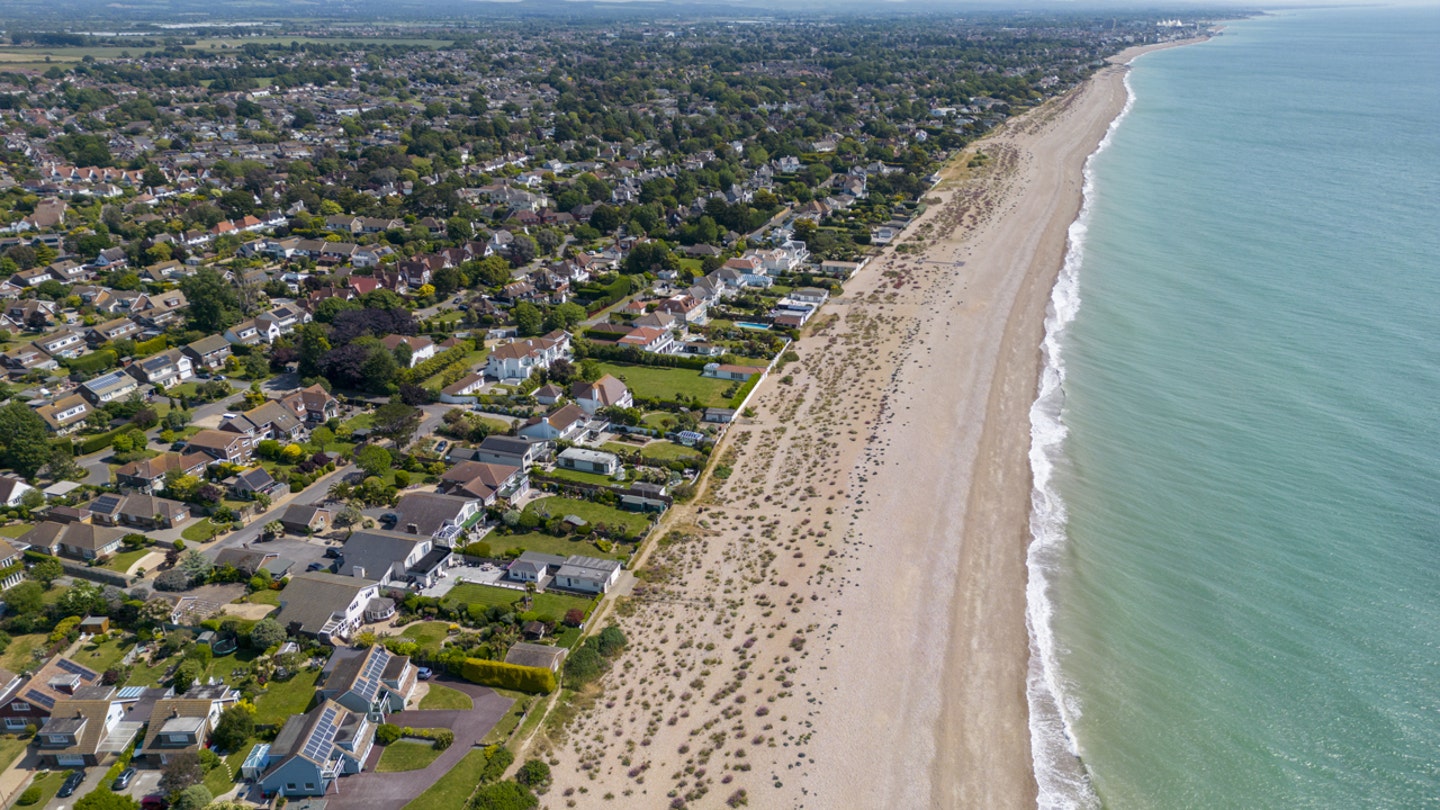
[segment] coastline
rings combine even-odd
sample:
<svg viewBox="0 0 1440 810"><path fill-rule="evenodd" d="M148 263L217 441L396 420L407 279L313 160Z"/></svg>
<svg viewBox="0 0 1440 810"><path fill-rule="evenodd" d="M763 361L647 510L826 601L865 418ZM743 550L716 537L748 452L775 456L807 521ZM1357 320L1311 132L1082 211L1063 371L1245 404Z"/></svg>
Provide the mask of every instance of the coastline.
<svg viewBox="0 0 1440 810"><path fill-rule="evenodd" d="M1039 379L1046 310L1082 200L1082 167L1125 104L1124 67L1111 64L1074 91L1010 122L971 148L989 156L983 167L946 180L926 195L927 211L826 306L793 348L802 359L772 373L753 401L755 416L737 419L716 453L728 476L715 476L692 504L676 507L633 595L611 611L633 642L606 688L604 710L581 711L569 727L539 742L554 757L557 794L594 793L644 807L668 807L676 799L718 805L741 794L755 807L1034 807L1037 797L1028 726L1026 593L1031 487L1029 414Z"/></svg>

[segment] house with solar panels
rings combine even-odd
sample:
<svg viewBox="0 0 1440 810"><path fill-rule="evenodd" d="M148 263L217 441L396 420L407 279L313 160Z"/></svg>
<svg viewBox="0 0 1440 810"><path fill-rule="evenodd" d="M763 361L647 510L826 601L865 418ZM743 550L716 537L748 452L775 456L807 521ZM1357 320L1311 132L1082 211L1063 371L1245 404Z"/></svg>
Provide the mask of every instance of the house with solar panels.
<svg viewBox="0 0 1440 810"><path fill-rule="evenodd" d="M341 648L336 650L327 663L321 675L321 685L317 690L323 699L332 700L353 711L364 712L375 722L383 722L386 714L403 710L417 683L416 672L408 657L395 655L378 644L367 649Z"/></svg>
<svg viewBox="0 0 1440 810"><path fill-rule="evenodd" d="M40 726L49 717L58 701L73 696L83 687L100 684L100 673L57 655L48 661L27 678L12 678L0 698L0 723L8 733L22 731L29 725Z"/></svg>
<svg viewBox="0 0 1440 810"><path fill-rule="evenodd" d="M291 716L268 748L256 747L247 758L245 766L259 773L258 782L266 795L295 796L320 796L340 791L336 782L341 776L360 772L373 746L375 727L364 713L351 711L333 700L326 700L306 714Z"/></svg>

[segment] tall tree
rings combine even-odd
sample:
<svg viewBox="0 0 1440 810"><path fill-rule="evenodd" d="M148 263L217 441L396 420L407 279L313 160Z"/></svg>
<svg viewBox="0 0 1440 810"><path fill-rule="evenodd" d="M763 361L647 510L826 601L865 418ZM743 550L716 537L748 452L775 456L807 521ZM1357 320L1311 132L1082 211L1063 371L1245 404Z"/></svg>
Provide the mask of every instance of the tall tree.
<svg viewBox="0 0 1440 810"><path fill-rule="evenodd" d="M26 478L31 478L46 464L51 460L53 453L49 443L48 431L42 418L23 403L13 402L0 408L0 463Z"/></svg>
<svg viewBox="0 0 1440 810"><path fill-rule="evenodd" d="M399 449L409 444L420 424L423 413L420 409L400 402L392 402L378 408L375 412L372 432L379 437L391 439Z"/></svg>
<svg viewBox="0 0 1440 810"><path fill-rule="evenodd" d="M203 267L180 283L188 301L189 320L191 328L212 334L222 332L240 319L241 309L237 291L214 269Z"/></svg>

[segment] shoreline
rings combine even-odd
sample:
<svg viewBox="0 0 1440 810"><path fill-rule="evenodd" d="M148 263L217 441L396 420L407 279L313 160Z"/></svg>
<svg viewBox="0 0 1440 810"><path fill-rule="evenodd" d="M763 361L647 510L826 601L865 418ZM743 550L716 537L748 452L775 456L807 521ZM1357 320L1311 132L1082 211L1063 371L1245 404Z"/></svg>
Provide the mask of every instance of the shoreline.
<svg viewBox="0 0 1440 810"><path fill-rule="evenodd" d="M675 800L716 807L739 795L762 807L1034 807L1036 800L1025 687L1030 645L1026 624L1026 563L1031 491L1029 410L1036 396L1045 313L1081 198L1081 169L1124 104L1123 67L1111 65L1069 93L1019 117L966 151L989 157L971 176L944 181L925 195L927 210L817 315L793 349L802 359L774 372L752 399L755 417L737 419L714 454L729 475L713 475L693 503L675 507L631 596L610 611L632 641L594 707L537 742L551 756L557 796L602 795L635 807L669 807Z"/></svg>

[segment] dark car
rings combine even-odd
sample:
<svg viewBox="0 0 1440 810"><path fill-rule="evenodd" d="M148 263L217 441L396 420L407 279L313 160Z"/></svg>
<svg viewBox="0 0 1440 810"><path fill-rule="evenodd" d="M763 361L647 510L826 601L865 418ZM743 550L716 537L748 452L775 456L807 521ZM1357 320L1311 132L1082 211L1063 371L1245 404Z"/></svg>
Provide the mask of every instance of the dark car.
<svg viewBox="0 0 1440 810"><path fill-rule="evenodd" d="M112 790L117 791L121 791L128 787L138 771L133 767L127 767L119 774L112 784Z"/></svg>
<svg viewBox="0 0 1440 810"><path fill-rule="evenodd" d="M142 798L140 803L142 810L165 810L168 806L168 802L163 796L156 794L151 794Z"/></svg>
<svg viewBox="0 0 1440 810"><path fill-rule="evenodd" d="M306 571L311 572L319 571L325 568L325 565L319 562L312 562L307 566Z"/></svg>
<svg viewBox="0 0 1440 810"><path fill-rule="evenodd" d="M73 772L68 776L56 795L62 798L71 796L80 786L84 782L86 774L84 770L78 770Z"/></svg>
<svg viewBox="0 0 1440 810"><path fill-rule="evenodd" d="M340 548L330 547L325 550L324 555L326 558L337 559L342 556Z"/></svg>

